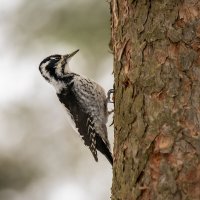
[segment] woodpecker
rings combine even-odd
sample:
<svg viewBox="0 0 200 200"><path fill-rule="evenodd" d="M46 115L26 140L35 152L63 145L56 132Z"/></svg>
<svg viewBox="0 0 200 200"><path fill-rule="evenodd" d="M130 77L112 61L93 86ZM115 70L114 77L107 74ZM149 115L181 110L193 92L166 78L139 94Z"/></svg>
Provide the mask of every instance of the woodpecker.
<svg viewBox="0 0 200 200"><path fill-rule="evenodd" d="M85 145L88 146L95 160L98 161L97 150L101 152L108 160L113 165L113 159L107 134L107 129L106 125L108 116L107 104L107 100L104 89L98 84L92 80L71 71L69 67L69 60L80 50L77 50L69 54L63 55L56 54L47 57L40 63L39 68L41 74L48 82L54 86L57 95L59 100L64 106L73 123L75 130L79 133L83 140Z"/></svg>

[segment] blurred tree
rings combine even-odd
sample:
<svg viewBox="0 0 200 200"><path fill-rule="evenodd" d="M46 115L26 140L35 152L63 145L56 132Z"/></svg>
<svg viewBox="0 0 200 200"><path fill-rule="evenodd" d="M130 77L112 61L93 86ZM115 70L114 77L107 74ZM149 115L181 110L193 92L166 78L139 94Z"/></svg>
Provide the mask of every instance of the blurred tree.
<svg viewBox="0 0 200 200"><path fill-rule="evenodd" d="M115 96L115 114L114 118L115 128L114 159L113 175L112 196L112 200L119 200L150 199L154 200L177 199L191 199L196 200L200 199L200 114L199 110L200 106L200 14L200 4L199 0L186 0L182 1L176 0L155 0L127 1L111 0L112 27L112 35L111 44L114 54Z"/></svg>
<svg viewBox="0 0 200 200"><path fill-rule="evenodd" d="M100 74L101 66L104 67L107 62L108 52L109 30L109 10L106 2L95 0L66 0L53 1L49 0L38 0L32 1L22 0L13 2L9 2L4 0L1 4L0 29L1 34L0 38L1 48L1 71L3 82L1 89L0 116L0 199L6 200L43 199L49 200L62 199L50 195L55 193L59 193L56 188L64 188L68 185L76 191L83 191L86 196L82 195L82 199L106 199L110 196L111 170L105 166L107 162L103 157L99 163L95 163L88 149L84 147L81 140L73 131L67 122L66 114L63 109L59 104L55 94L42 85L43 81L38 70L38 65L42 58L50 52L68 52L75 48L81 48L82 62L79 69L86 67L85 71L94 77ZM66 194L69 198L70 189L66 188ZM84 183L87 178L87 185ZM104 74L109 72L104 70ZM5 95L8 93L12 95Z"/></svg>

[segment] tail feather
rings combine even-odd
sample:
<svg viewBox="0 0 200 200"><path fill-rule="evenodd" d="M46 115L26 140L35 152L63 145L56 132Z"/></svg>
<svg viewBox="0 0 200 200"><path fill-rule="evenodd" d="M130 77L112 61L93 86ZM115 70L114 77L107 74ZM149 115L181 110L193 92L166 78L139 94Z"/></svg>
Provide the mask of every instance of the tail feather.
<svg viewBox="0 0 200 200"><path fill-rule="evenodd" d="M112 166L113 164L113 157L109 147L109 144L105 144L103 140L97 135L96 136L96 147L107 159L110 163Z"/></svg>
<svg viewBox="0 0 200 200"><path fill-rule="evenodd" d="M108 151L105 155L104 153L105 156L108 160L113 167L113 157L111 152L110 151L109 149Z"/></svg>

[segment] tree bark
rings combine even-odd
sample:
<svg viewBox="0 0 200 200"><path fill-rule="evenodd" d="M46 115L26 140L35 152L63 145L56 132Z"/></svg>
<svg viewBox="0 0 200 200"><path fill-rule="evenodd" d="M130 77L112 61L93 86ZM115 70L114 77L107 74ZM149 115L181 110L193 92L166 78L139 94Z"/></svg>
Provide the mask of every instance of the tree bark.
<svg viewBox="0 0 200 200"><path fill-rule="evenodd" d="M111 0L111 45L114 55L114 73L115 103L114 126L115 133L114 146L114 160L113 173L112 200L133 200L137 199L148 200L178 200L185 199L200 200L200 0Z"/></svg>

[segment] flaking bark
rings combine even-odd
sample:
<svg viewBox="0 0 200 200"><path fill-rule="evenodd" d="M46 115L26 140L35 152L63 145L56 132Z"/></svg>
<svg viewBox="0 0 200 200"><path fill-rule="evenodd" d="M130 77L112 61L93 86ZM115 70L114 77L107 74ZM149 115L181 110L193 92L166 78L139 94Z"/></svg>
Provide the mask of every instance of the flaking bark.
<svg viewBox="0 0 200 200"><path fill-rule="evenodd" d="M113 184L112 187L112 200L134 200L138 199L147 200L168 200L175 199L200 200L200 4L199 0L111 0L111 48L114 54L115 107L114 124L115 135L114 150Z"/></svg>

